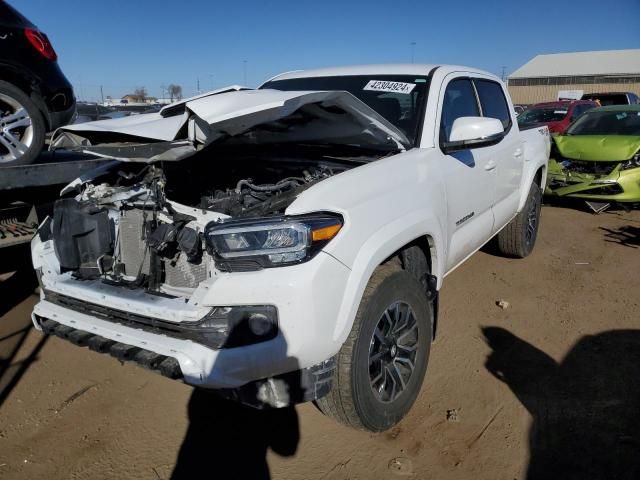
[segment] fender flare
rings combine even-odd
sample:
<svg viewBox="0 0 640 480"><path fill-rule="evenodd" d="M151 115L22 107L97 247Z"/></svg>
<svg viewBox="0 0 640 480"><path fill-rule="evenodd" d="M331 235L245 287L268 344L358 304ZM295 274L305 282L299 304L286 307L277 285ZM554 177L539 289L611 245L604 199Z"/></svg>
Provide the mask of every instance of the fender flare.
<svg viewBox="0 0 640 480"><path fill-rule="evenodd" d="M437 288L440 288L444 274L445 252L441 225L432 213L419 210L413 212L386 225L377 231L362 245L352 265L334 329L333 338L338 344L342 345L350 333L356 315L366 287L375 269L388 258L403 247L417 239L427 236L431 239L430 243L432 267L432 274L437 277Z"/></svg>

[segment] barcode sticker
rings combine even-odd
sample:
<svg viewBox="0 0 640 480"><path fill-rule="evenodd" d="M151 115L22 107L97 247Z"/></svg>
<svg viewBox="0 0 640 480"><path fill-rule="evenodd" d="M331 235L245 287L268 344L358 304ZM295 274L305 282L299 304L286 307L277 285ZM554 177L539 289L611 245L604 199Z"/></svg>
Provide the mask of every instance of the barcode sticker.
<svg viewBox="0 0 640 480"><path fill-rule="evenodd" d="M399 93L405 94L409 94L413 90L416 85L413 83L396 82L390 81L370 80L362 90L371 91L377 91Z"/></svg>

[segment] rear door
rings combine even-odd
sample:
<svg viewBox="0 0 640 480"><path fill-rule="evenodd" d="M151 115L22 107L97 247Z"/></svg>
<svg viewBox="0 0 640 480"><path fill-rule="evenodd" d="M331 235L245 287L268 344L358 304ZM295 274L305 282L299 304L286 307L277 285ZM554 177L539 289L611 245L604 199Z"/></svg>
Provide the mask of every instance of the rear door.
<svg viewBox="0 0 640 480"><path fill-rule="evenodd" d="M485 154L494 162L496 170L496 183L493 209L494 219L494 232L498 231L515 216L520 198L520 188L524 167L524 144L518 130L514 125L514 120L504 90L501 84L493 80L482 78L474 78L473 82L478 96L482 116L501 120L505 133L501 141L494 145L483 149Z"/></svg>
<svg viewBox="0 0 640 480"><path fill-rule="evenodd" d="M484 147L459 151L441 156L443 176L447 193L448 213L447 217L450 246L447 258L447 270L451 270L476 250L491 237L493 229L493 220L492 205L494 200L496 184L496 164L490 147ZM438 129L440 150L444 142L448 141L453 123L457 118L480 116L480 109L472 80L467 77L461 77L457 74L451 74L443 81L439 97L438 116L436 123Z"/></svg>

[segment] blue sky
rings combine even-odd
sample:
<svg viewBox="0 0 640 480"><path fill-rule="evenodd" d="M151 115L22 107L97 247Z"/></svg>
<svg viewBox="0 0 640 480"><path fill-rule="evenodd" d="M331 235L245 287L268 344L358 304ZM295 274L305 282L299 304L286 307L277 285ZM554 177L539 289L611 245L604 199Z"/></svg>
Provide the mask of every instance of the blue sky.
<svg viewBox="0 0 640 480"><path fill-rule="evenodd" d="M143 85L153 95L160 96L161 86L178 82L187 96L195 93L198 77L202 91L234 83L244 83L245 67L247 84L253 87L280 71L344 64L410 62L413 41L415 63L454 63L479 67L500 75L504 65L508 74L537 54L575 51L640 48L640 0L618 0L608 3L601 0L562 1L534 0L389 1L385 2L319 0L220 2L205 0L185 0L178 2L159 0L63 0L8 0L11 4L49 35L58 53L61 66L74 85L78 98L98 100L101 84L105 95L118 97Z"/></svg>

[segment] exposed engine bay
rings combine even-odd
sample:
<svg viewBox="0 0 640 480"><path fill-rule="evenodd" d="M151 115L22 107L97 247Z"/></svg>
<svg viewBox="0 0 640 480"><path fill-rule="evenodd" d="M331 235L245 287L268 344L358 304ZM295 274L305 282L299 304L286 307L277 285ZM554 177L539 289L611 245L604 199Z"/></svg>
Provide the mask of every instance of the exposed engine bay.
<svg viewBox="0 0 640 480"><path fill-rule="evenodd" d="M51 226L55 251L63 272L70 272L79 280L100 279L106 283L133 289L142 288L150 292L172 296L188 296L202 282L211 276L215 268L214 255L206 245L203 234L208 225L255 217L262 219L281 216L298 195L317 183L374 158L360 156L348 159L329 155L336 150L323 147L320 156L316 145L314 159L310 159L308 153L285 158L263 152L259 156L247 148L204 152L186 160L161 164L119 164L111 171L91 182L77 187L79 191L74 198L64 198L57 201ZM201 158L215 153L216 158ZM233 153L234 159L226 158Z"/></svg>

